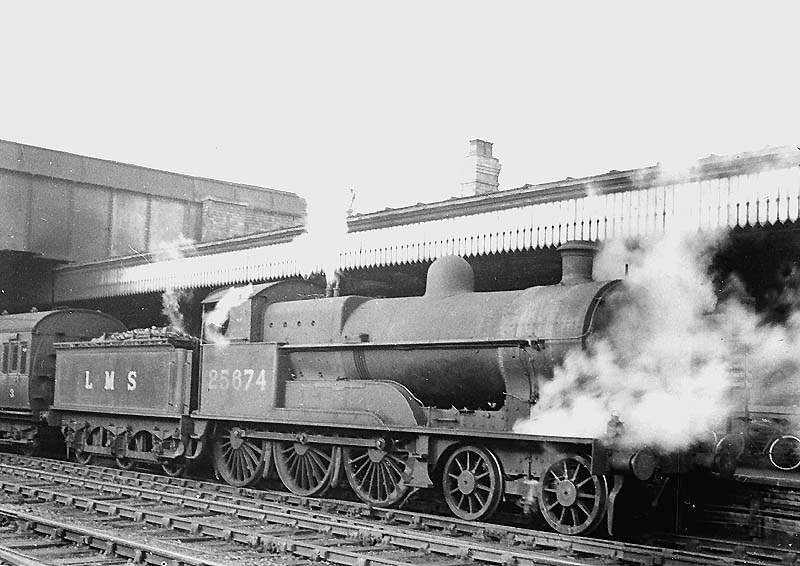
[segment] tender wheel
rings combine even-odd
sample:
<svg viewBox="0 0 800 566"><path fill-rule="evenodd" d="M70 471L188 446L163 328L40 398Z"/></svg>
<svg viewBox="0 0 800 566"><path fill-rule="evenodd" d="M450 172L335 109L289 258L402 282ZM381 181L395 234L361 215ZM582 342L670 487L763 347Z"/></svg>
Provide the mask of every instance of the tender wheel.
<svg viewBox="0 0 800 566"><path fill-rule="evenodd" d="M398 504L409 493L409 488L404 484L403 476L408 458L408 454L399 452L391 452L375 448L350 447L343 450L343 463L349 484L358 497L365 502L380 507L388 507Z"/></svg>
<svg viewBox="0 0 800 566"><path fill-rule="evenodd" d="M135 462L133 459L125 457L117 456L115 459L116 466L120 469L125 470L123 471L128 471L132 470L135 466Z"/></svg>
<svg viewBox="0 0 800 566"><path fill-rule="evenodd" d="M165 474L171 477L181 477L185 473L187 466L186 462L181 458L177 459L165 460L161 462L161 467ZM178 449L180 441L178 439L170 438L162 441L162 450L165 452L174 452Z"/></svg>
<svg viewBox="0 0 800 566"><path fill-rule="evenodd" d="M84 446L102 447L106 448L110 446L112 441L112 435L104 428L100 427L96 427L85 437ZM96 454L83 451L79 449L75 451L75 458L77 462L86 465L88 465L94 462Z"/></svg>
<svg viewBox="0 0 800 566"><path fill-rule="evenodd" d="M550 526L560 533L572 535L589 533L599 525L606 513L608 502L608 490L605 477L591 474L588 459L578 455L570 455L557 460L546 470L541 479L541 495L539 503L543 516Z"/></svg>
<svg viewBox="0 0 800 566"><path fill-rule="evenodd" d="M464 520L483 520L492 515L502 499L504 492L504 481L498 460L494 454L488 450L478 446L462 446L451 454L444 465L442 486L445 500L453 514Z"/></svg>
<svg viewBox="0 0 800 566"><path fill-rule="evenodd" d="M243 436L244 432L240 427L218 426L213 442L213 449L214 465L217 472L228 484L238 487L245 487L253 485L260 479L271 458L271 447L269 442L265 440L248 439Z"/></svg>
<svg viewBox="0 0 800 566"><path fill-rule="evenodd" d="M150 433L146 431L140 431L128 437L127 444L128 451L142 452L146 453L152 451L153 447L152 437ZM134 468L136 463L133 458L123 457L116 457L115 460L118 467L126 471Z"/></svg>
<svg viewBox="0 0 800 566"><path fill-rule="evenodd" d="M324 494L338 479L341 466L341 448L329 445L314 445L295 442L276 442L274 452L274 457L276 469L281 480L288 490L297 495L315 497Z"/></svg>

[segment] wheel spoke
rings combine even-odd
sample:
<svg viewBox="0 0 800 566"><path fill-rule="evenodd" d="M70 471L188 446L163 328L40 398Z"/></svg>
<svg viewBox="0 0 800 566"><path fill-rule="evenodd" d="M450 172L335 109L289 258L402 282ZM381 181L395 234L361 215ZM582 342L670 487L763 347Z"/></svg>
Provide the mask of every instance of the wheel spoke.
<svg viewBox="0 0 800 566"><path fill-rule="evenodd" d="M570 479L570 480L574 482L577 478L581 469L580 465L576 465L575 471L573 475Z"/></svg>
<svg viewBox="0 0 800 566"><path fill-rule="evenodd" d="M368 458L367 458L365 462L363 462L356 470L354 467L354 474L357 476L361 476L363 471L368 469L371 463ZM351 461L351 465L352 467L352 463Z"/></svg>

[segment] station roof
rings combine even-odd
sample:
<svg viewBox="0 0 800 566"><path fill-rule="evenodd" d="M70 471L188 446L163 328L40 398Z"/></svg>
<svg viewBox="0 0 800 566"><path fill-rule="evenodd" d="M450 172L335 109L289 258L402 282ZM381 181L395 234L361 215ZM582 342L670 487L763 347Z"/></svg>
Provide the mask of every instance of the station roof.
<svg viewBox="0 0 800 566"><path fill-rule="evenodd" d="M164 261L140 256L57 268L54 293L57 301L156 292L170 288L213 287L245 282L274 280L336 268L346 270L432 260L443 255L471 256L550 247L573 239L592 240L645 236L680 228L699 230L772 224L798 220L800 205L800 152L797 148L781 147L727 156L710 156L681 171L670 171L660 165L521 187L498 192L351 216L346 235L327 234L324 241L304 239L301 227L184 249L184 257ZM323 257L326 249L336 257Z"/></svg>

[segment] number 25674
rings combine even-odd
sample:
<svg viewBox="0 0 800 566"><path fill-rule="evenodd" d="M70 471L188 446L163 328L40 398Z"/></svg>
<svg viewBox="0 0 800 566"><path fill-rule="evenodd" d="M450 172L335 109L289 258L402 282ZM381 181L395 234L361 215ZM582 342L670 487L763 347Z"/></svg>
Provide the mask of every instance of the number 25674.
<svg viewBox="0 0 800 566"><path fill-rule="evenodd" d="M261 368L256 377L256 370L252 369L246 369L242 370L238 369L231 370L227 369L210 369L208 375L207 390L225 390L232 389L236 391L247 391L258 387L262 391L266 391L267 383L266 370Z"/></svg>

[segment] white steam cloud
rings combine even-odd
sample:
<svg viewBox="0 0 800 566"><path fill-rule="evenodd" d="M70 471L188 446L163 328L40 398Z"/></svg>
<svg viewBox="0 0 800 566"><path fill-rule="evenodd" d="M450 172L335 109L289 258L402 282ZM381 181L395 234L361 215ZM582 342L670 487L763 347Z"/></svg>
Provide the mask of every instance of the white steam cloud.
<svg viewBox="0 0 800 566"><path fill-rule="evenodd" d="M204 324L205 331L204 336L211 343L224 346L228 345L230 342L223 332L223 327L229 316L232 309L240 305L249 299L253 292L253 284L239 287L233 287L227 290L217 303L212 311L205 315Z"/></svg>
<svg viewBox="0 0 800 566"><path fill-rule="evenodd" d="M308 202L306 218L306 232L295 240L300 272L306 276L323 271L329 286L333 286L337 280L341 251L346 248L346 242L348 233L347 218L352 211L355 193L352 189L337 192L329 199L316 198Z"/></svg>
<svg viewBox="0 0 800 566"><path fill-rule="evenodd" d="M169 287L163 293L161 298L162 306L162 314L167 317L170 326L182 333L187 333L185 328L184 317L180 310L180 302L188 296L188 291L184 289ZM183 250L194 243L193 241L186 238L182 234L177 238L169 242L161 242L153 253L156 261L164 261L177 260L184 257Z"/></svg>
<svg viewBox="0 0 800 566"><path fill-rule="evenodd" d="M760 396L764 391L759 385L770 380L773 398L798 388L788 378L800 365L800 315L791 318L787 326L766 326L751 309L734 298L718 303L709 270L714 236L695 233L665 235L632 248L619 241L611 241L597 258L596 278L619 277L626 264L631 268L623 292L610 300L615 320L585 351L572 351L550 381L540 385L540 398L529 419L519 423L514 430L526 433L602 437L612 415L616 414L625 425L620 444L648 445L668 450L684 449L695 442L713 439L712 431L719 431L732 410L742 407L743 395L734 388L742 384L745 369L754 386L751 390Z"/></svg>

